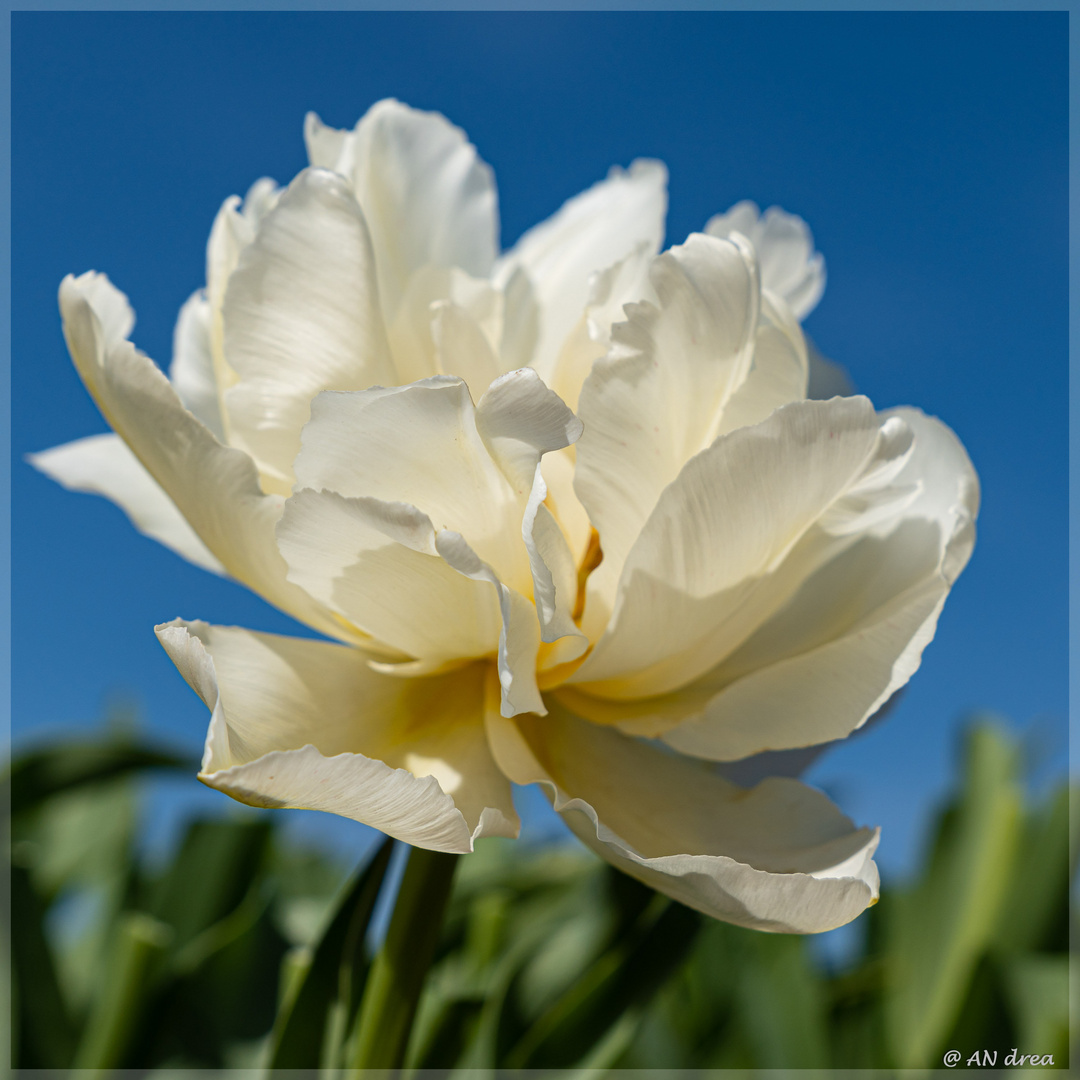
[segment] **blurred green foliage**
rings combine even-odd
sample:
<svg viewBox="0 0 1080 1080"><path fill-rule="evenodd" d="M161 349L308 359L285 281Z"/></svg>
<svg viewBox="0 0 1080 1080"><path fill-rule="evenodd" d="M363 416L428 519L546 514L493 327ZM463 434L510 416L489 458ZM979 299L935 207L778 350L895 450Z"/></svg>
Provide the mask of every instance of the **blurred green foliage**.
<svg viewBox="0 0 1080 1080"><path fill-rule="evenodd" d="M825 962L805 938L758 933L708 920L602 864L582 849L486 841L460 864L448 914L409 1044L409 1064L417 1068L918 1068L938 1066L945 1050L984 1051L1053 1054L1055 1066L1067 1065L1070 897L1078 833L1064 786L1039 805L1026 805L1018 776L1020 750L1000 728L983 722L968 729L956 793L936 819L925 863L907 887L885 885L882 900L859 919L860 941L843 964ZM19 755L6 774L11 810L11 955L5 958L12 1009L11 1060L20 1068L338 1067L348 1056L367 970L377 896L387 879L390 843L381 844L352 878L332 857L287 843L275 813L233 813L191 822L166 864L157 866L137 845L138 783L147 770L193 770L193 763L126 735L54 745Z"/></svg>

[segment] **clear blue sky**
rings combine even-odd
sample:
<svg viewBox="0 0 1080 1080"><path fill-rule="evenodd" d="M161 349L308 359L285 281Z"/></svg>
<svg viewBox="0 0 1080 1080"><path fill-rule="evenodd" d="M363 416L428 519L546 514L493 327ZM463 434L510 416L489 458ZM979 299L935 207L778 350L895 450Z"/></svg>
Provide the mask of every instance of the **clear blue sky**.
<svg viewBox="0 0 1080 1080"><path fill-rule="evenodd" d="M381 96L440 111L465 129L497 174L505 246L570 196L636 156L659 157L671 170L668 243L674 243L740 198L779 204L809 220L828 265L828 288L806 329L880 408L909 402L941 417L960 434L981 476L984 501L974 559L952 594L922 666L887 722L821 761L813 773L856 819L885 826L880 861L886 870L909 864L926 810L950 777L959 721L972 710L990 709L1043 736L1063 771L1066 730L1067 330L1067 16L1063 14L28 14L12 14L13 602L13 736L97 724L106 700L135 699L151 730L196 752L208 717L154 640L152 626L177 615L288 633L299 628L243 589L197 570L134 531L116 508L99 498L69 494L22 463L22 454L107 429L66 358L54 296L64 273L100 269L129 294L137 312L136 342L165 366L176 312L203 279L204 244L219 203L263 174L287 183L305 163L300 124L307 109L344 128ZM192 781L170 785L170 805L224 801Z"/></svg>

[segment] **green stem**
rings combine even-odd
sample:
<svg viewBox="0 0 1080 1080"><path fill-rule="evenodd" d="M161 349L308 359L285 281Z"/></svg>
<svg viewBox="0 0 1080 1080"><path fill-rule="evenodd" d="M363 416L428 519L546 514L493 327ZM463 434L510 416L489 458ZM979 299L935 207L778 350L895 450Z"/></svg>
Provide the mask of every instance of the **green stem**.
<svg viewBox="0 0 1080 1080"><path fill-rule="evenodd" d="M458 855L413 848L410 853L386 937L369 971L360 1007L356 1037L349 1067L355 1069L400 1068L403 1063L422 987L438 943Z"/></svg>

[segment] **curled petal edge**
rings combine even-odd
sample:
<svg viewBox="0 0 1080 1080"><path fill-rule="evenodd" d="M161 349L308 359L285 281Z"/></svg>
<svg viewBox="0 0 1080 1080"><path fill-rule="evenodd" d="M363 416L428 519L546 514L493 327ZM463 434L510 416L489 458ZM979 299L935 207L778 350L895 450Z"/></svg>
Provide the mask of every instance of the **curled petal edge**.
<svg viewBox="0 0 1080 1080"><path fill-rule="evenodd" d="M645 884L710 917L757 930L787 933L816 933L834 929L853 920L879 898L879 878L873 855L880 840L880 830L875 828L864 848L840 865L814 873L775 873L756 869L725 856L680 854L645 859L600 822L595 810L581 798L570 798L551 782L542 782L555 808L578 838L607 862Z"/></svg>
<svg viewBox="0 0 1080 1080"><path fill-rule="evenodd" d="M464 853L473 851L475 840L488 835L515 835L501 811L485 807L475 829L470 831L464 816L433 776L417 777L410 772L354 752L325 756L311 743L297 749L271 751L248 762L229 764L232 754L224 706L219 695L213 659L201 640L189 632L182 619L154 627L159 641L190 686L197 692L212 713L198 778L202 783L248 805L266 808L291 808L321 810L356 820L412 845L445 852Z"/></svg>
<svg viewBox="0 0 1080 1080"><path fill-rule="evenodd" d="M754 929L788 933L815 933L834 929L851 921L879 899L879 875L873 856L880 839L880 829L853 830L866 840L838 863L810 871L781 872L762 870L725 855L683 853L646 857L602 822L590 801L567 794L541 761L516 723L499 717L490 706L486 713L486 725L493 754L502 771L517 784L539 783L575 835L598 856L645 884L710 917Z"/></svg>

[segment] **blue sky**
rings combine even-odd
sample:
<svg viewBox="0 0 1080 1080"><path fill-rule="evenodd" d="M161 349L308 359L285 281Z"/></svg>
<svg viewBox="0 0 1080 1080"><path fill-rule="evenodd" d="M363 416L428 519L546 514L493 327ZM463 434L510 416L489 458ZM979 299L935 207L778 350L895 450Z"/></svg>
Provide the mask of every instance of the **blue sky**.
<svg viewBox="0 0 1080 1080"><path fill-rule="evenodd" d="M805 329L879 407L913 403L945 420L961 436L981 476L984 501L975 556L946 605L936 640L888 721L829 755L811 773L856 819L885 826L880 861L886 870L909 865L928 808L951 776L960 721L977 709L1002 713L1044 750L1050 772L1064 770L1066 733L1067 329L1067 16L1063 14L16 14L12 14L12 141L13 737L93 726L109 701L134 700L151 730L195 752L202 742L207 714L155 642L151 626L178 615L289 633L297 626L238 586L202 573L135 532L117 509L100 499L66 493L22 463L23 454L107 429L66 357L54 296L64 273L102 269L133 299L138 346L167 366L176 311L202 280L205 241L220 201L264 174L286 183L305 165L301 125L307 109L344 128L385 95L442 112L465 129L497 174L504 246L615 165L646 155L666 161L671 175L667 243L675 243L740 198L781 205L808 220L828 264L828 288ZM168 807L222 804L193 781L169 786Z"/></svg>

